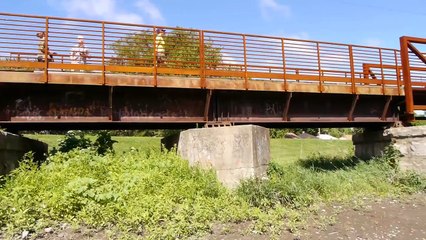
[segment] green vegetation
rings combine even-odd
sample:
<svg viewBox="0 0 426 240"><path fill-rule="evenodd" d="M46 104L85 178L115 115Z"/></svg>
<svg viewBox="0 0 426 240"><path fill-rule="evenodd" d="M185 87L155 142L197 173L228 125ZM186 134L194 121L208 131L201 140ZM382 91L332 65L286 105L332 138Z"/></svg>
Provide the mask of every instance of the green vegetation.
<svg viewBox="0 0 426 240"><path fill-rule="evenodd" d="M200 45L198 31L193 31L187 30L177 29L168 33L164 36L165 44L166 61L168 67L187 68L199 68L200 60ZM110 62L115 65L138 66L152 66L154 53L154 36L152 31L143 31L138 33L130 34L118 40L112 44L111 48L114 52L117 57ZM205 38L204 47L204 58L206 63L213 65L220 63L222 59L220 48L213 46L212 42Z"/></svg>
<svg viewBox="0 0 426 240"><path fill-rule="evenodd" d="M58 145L58 149L54 148L52 149L51 154L55 154L57 151L65 153L75 149L90 149L88 148L94 149L96 153L100 155L104 155L110 152L114 152L113 148L113 144L117 142L117 141L111 139L111 134L107 131L98 131L96 136L96 140L92 143L90 139L88 139L84 133L85 132L72 130L67 132L63 138L59 141Z"/></svg>
<svg viewBox="0 0 426 240"><path fill-rule="evenodd" d="M142 236L154 239L168 239L185 238L209 233L213 225L218 223L243 222L252 223L251 231L261 233L278 233L285 228L296 230L304 225L309 216L315 212L318 205L331 202L348 203L365 198L397 196L420 191L426 191L426 178L413 173L401 173L395 166L399 154L390 148L384 157L366 162L353 158L351 141L291 140L273 139L271 144L272 160L268 172L268 179L254 179L243 182L239 188L233 191L223 188L217 181L213 172L191 167L173 153L161 153L159 149L159 138L127 137L114 137L116 153L109 153L104 156L96 154L94 150L73 150L67 153L58 153L49 157L47 161L40 166L36 166L30 161L24 161L20 168L2 180L0 191L0 228L8 237L27 229L35 233L48 226L57 226L64 222L96 228L110 229L118 237L136 238ZM35 135L39 139L48 139L52 143L57 143L57 136Z"/></svg>

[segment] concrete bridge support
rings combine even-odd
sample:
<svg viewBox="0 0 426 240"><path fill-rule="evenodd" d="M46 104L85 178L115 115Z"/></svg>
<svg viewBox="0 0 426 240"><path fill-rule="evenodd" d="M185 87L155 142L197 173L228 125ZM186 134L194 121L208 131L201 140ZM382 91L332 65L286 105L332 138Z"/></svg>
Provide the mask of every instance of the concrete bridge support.
<svg viewBox="0 0 426 240"><path fill-rule="evenodd" d="M34 153L34 160L39 161L43 160L48 150L48 145L42 142L6 132L0 131L0 176L8 173L19 166L19 162L26 152L33 151Z"/></svg>
<svg viewBox="0 0 426 240"><path fill-rule="evenodd" d="M270 158L270 148L269 129L253 125L236 126L209 128L192 129L181 132L179 140L178 153L192 165L197 165L203 168L211 168L215 170L219 180L226 186L230 188L236 188L241 180L255 177L260 178L266 176L266 172Z"/></svg>
<svg viewBox="0 0 426 240"><path fill-rule="evenodd" d="M386 147L391 145L401 153L401 159L399 165L402 170L413 170L419 173L426 174L426 126L419 126L417 127L408 127L387 129L383 131L367 132L353 136L353 142L355 146L355 155L362 159L369 159L376 156L380 156Z"/></svg>

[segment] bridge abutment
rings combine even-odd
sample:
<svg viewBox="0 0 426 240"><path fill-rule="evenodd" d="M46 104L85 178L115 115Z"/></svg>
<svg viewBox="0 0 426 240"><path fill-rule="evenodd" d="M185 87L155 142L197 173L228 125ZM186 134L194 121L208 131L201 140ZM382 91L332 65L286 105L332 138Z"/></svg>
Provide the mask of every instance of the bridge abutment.
<svg viewBox="0 0 426 240"><path fill-rule="evenodd" d="M34 160L39 161L43 160L44 157L48 150L48 145L42 142L17 135L5 132L0 131L0 175L4 175L8 173L19 166L19 161L23 158L24 154L30 151L34 152Z"/></svg>
<svg viewBox="0 0 426 240"><path fill-rule="evenodd" d="M235 188L242 180L255 177L260 178L265 177L270 157L270 146L269 129L253 125L236 126L209 128L192 129L181 132L178 147L178 153L185 159L187 159L192 166L199 166L203 168L211 168L215 170L219 181L229 188Z"/></svg>
<svg viewBox="0 0 426 240"><path fill-rule="evenodd" d="M403 170L413 170L420 173L426 174L426 126L419 126L415 127L392 128L380 131L368 131L361 134L354 135L352 140L355 147L355 156L356 156L362 159L369 159L383 154L383 152L387 146L392 146L401 153L401 158L398 166Z"/></svg>

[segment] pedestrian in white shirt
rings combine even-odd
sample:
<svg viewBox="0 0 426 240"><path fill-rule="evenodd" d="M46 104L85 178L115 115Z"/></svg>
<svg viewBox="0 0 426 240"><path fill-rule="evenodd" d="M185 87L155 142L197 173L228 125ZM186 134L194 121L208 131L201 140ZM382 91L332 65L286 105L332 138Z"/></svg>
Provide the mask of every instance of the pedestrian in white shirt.
<svg viewBox="0 0 426 240"><path fill-rule="evenodd" d="M88 49L85 47L84 38L83 36L78 36L77 39L78 40L78 44L74 47L71 50L71 57L70 55L71 64L86 64L89 54Z"/></svg>

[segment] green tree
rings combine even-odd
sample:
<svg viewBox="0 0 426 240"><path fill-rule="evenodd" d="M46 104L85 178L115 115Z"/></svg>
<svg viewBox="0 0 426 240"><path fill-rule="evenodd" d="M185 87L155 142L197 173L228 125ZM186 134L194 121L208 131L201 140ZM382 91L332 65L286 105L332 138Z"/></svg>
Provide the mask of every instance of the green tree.
<svg viewBox="0 0 426 240"><path fill-rule="evenodd" d="M114 42L111 46L115 56L110 62L115 65L153 67L154 51L154 36L152 31L143 31L136 33L128 34L128 35ZM164 36L165 44L166 62L168 67L177 68L200 68L200 39L198 31L184 30L178 29L170 32ZM212 66L216 65L222 61L221 49L213 44L212 40L206 39L204 41L204 58L206 65Z"/></svg>

